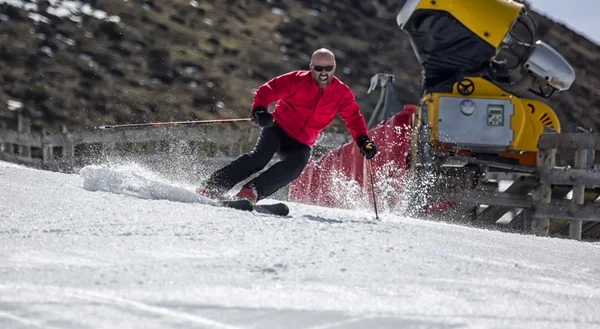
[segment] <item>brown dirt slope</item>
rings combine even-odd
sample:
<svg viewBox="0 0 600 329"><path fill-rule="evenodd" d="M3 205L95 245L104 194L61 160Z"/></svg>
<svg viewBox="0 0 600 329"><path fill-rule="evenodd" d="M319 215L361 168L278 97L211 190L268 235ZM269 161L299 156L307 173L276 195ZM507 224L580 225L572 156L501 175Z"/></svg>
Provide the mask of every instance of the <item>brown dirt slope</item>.
<svg viewBox="0 0 600 329"><path fill-rule="evenodd" d="M38 125L53 130L65 124L71 131L106 124L131 123L165 120L183 120L244 117L248 115L254 89L273 76L295 69L306 69L310 53L318 47L329 47L337 54L338 66L337 75L353 89L366 117L376 102L377 94L366 95L371 75L382 72L396 74L396 97L402 102L413 103L417 102L420 80L420 69L405 34L396 27L395 18L402 2L386 0L322 0L318 1L300 0L113 0L109 1L90 1L76 16L64 17L46 1L38 1L36 11L0 4L0 127L14 127L17 112L22 111ZM578 125L596 129L600 127L600 120L597 112L600 105L600 71L599 47L561 25L541 16L537 20L544 30L545 40L557 48L576 68L578 79L571 90L554 97L550 103L558 112L566 130L572 130ZM89 15L91 8L105 12L109 16L96 18ZM12 100L23 104L19 109ZM338 118L336 125L343 128Z"/></svg>

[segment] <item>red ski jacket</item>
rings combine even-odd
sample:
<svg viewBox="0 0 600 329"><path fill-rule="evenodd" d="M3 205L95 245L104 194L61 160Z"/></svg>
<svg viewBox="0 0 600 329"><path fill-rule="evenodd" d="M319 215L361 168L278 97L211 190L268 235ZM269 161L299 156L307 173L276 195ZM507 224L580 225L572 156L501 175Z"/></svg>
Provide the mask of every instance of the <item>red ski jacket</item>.
<svg viewBox="0 0 600 329"><path fill-rule="evenodd" d="M310 70L300 70L287 73L274 78L259 87L254 94L253 109L260 105L266 108L275 101L279 101L272 113L275 123L293 139L311 147L315 142L320 132L330 125L337 113L344 122L355 142L360 135L368 136L365 122L354 96L349 87L334 76L326 88L321 89L313 79Z"/></svg>

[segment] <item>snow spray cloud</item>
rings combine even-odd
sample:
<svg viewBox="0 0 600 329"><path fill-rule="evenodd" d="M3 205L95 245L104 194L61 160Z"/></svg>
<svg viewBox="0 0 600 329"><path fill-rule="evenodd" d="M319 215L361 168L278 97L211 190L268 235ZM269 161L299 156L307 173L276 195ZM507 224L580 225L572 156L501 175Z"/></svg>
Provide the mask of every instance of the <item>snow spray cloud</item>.
<svg viewBox="0 0 600 329"><path fill-rule="evenodd" d="M164 200L179 202L201 202L200 198L194 191L192 187L179 183L170 181L146 168L138 164L133 163L131 164L116 164L112 165L106 164L85 166L78 172L83 179L83 188L89 191L101 191L132 196L143 199Z"/></svg>
<svg viewBox="0 0 600 329"><path fill-rule="evenodd" d="M362 184L352 177L349 177L340 170L331 170L324 176L319 188L320 190L318 197L322 203L325 197L329 203L347 209L363 210L372 208L373 204L373 193L369 178L368 176L364 177L366 183ZM405 174L405 169L400 166L395 161L391 161L384 164L373 171L374 179L374 188L378 209L385 212L406 212L407 204L405 189L410 186ZM322 171L318 166L315 170Z"/></svg>

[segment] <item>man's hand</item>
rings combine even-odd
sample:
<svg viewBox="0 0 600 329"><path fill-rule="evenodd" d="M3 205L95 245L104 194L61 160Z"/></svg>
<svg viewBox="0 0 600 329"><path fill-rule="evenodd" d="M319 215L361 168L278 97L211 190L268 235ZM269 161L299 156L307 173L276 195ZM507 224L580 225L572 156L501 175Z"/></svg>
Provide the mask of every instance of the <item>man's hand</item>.
<svg viewBox="0 0 600 329"><path fill-rule="evenodd" d="M258 106L252 110L252 115L253 121L261 127L269 127L273 125L273 117L267 110L267 109L261 106Z"/></svg>
<svg viewBox="0 0 600 329"><path fill-rule="evenodd" d="M376 147L373 141L370 140L368 136L360 136L357 140L357 144L361 151L361 154L366 157L365 158L370 160L374 157L377 152Z"/></svg>

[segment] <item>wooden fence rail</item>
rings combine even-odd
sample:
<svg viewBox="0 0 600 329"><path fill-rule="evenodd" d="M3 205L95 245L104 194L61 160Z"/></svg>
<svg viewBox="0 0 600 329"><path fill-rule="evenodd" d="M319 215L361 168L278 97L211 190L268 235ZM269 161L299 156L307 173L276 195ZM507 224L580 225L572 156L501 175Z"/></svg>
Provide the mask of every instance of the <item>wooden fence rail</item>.
<svg viewBox="0 0 600 329"><path fill-rule="evenodd" d="M70 172L88 163L109 157L179 153L187 153L187 155L208 158L234 158L252 149L260 132L259 128L249 123L248 128L234 129L206 126L153 127L117 130L106 130L70 132L65 129L60 134L48 135L44 133L32 133L29 119L19 115L17 131L0 130L0 160L24 164L48 170ZM336 133L324 133L315 146L315 152L320 152L340 145L347 141L347 136Z"/></svg>
<svg viewBox="0 0 600 329"><path fill-rule="evenodd" d="M441 194L435 199L452 201L458 204L484 206L473 215L472 220L484 225L498 225L546 237L551 234L566 235L571 239L581 240L584 233L591 238L600 238L600 202L596 201L600 196L600 168L594 165L596 152L600 150L600 134L584 133L549 133L542 133L538 143L537 167L518 168L524 170L507 173L485 173L486 180L511 180L510 186L501 192L498 188L494 190L461 188L451 188L448 194ZM560 153L563 166L557 166L557 157Z"/></svg>
<svg viewBox="0 0 600 329"><path fill-rule="evenodd" d="M599 195L592 193L593 196L586 200L586 189L593 189L600 186L600 170L594 167L595 153L600 150L600 134L584 133L544 133L541 137L538 144L539 151L538 156L538 176L540 180L540 184L534 192L534 210L533 214L534 222L533 229L536 234L548 235L550 219L568 221L569 233L570 238L580 240L582 236L583 222L600 222L600 203L595 202ZM557 151L574 151L573 167L563 168L555 168L556 157ZM553 187L566 186L572 189L572 197L570 202L565 202L559 193L558 197L553 196Z"/></svg>

